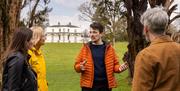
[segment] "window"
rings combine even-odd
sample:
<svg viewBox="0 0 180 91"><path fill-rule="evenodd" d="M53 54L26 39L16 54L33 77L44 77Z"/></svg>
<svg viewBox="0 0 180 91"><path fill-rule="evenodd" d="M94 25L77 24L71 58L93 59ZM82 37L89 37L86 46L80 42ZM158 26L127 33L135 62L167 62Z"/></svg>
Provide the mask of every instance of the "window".
<svg viewBox="0 0 180 91"><path fill-rule="evenodd" d="M75 28L74 32L76 33L77 31Z"/></svg>

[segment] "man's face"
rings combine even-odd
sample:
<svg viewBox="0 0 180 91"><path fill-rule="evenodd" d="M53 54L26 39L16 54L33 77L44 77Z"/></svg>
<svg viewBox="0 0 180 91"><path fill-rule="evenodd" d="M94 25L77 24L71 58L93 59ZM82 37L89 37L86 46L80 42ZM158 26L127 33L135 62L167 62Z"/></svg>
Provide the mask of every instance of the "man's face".
<svg viewBox="0 0 180 91"><path fill-rule="evenodd" d="M101 33L97 30L95 30L91 28L90 29L89 35L91 39L91 41L95 42L99 42L97 41L101 40L102 34L103 33Z"/></svg>

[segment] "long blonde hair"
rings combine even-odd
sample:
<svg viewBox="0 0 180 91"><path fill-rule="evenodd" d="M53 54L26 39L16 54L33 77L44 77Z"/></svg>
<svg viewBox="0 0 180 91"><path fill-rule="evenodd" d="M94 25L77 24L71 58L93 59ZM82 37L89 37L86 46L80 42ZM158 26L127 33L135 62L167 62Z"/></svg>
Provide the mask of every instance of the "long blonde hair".
<svg viewBox="0 0 180 91"><path fill-rule="evenodd" d="M32 32L33 30L33 36L31 42L32 40L33 45L35 45L40 41L41 37L44 33L44 31L42 27L38 26L33 26L34 27L31 27Z"/></svg>

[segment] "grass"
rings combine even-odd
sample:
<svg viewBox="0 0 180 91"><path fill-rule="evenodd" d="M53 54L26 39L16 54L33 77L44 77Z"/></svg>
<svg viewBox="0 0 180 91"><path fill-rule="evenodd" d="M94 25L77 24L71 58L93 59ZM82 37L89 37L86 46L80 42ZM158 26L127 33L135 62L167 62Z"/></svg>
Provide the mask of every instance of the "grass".
<svg viewBox="0 0 180 91"><path fill-rule="evenodd" d="M64 43L47 43L43 48L44 53L46 61L47 71L47 78L49 85L49 91L81 91L81 89L79 83L80 74L79 74L75 72L73 67L75 59L75 58L79 52L82 45L83 44L79 44L71 43L72 44ZM128 72L126 71L120 74L116 74L116 77L118 80L119 85L118 88L113 89L113 91L130 91L130 87L127 80ZM119 57L119 59L122 59L123 54L126 50L126 46L127 44L126 42L122 42L120 43L116 43L115 48L117 53ZM121 64L121 61L120 62Z"/></svg>

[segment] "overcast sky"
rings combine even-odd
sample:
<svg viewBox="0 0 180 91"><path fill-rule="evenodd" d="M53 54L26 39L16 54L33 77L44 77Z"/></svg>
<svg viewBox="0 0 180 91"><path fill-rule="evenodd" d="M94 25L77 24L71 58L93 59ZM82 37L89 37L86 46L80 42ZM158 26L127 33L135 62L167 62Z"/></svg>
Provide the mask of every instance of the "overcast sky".
<svg viewBox="0 0 180 91"><path fill-rule="evenodd" d="M51 0L50 7L53 7L53 11L49 14L50 24L51 25L58 24L59 21L61 25L62 24L69 24L67 23L71 22L71 24L81 27L84 29L88 29L90 22L80 21L78 15L79 17L80 12L78 11L78 7L83 3L89 0Z"/></svg>
<svg viewBox="0 0 180 91"><path fill-rule="evenodd" d="M50 24L51 25L59 24L57 23L60 22L60 24L64 25L65 24L69 24L67 23L71 22L71 24L81 27L84 29L89 29L89 26L90 22L80 21L78 15L81 13L78 11L78 7L83 3L87 1L90 1L88 0L51 0L50 4L48 5L54 9L50 12L49 16ZM175 0L175 3L178 3L178 10L176 10L180 12L180 0ZM23 11L22 13L24 13Z"/></svg>
<svg viewBox="0 0 180 91"><path fill-rule="evenodd" d="M72 22L72 24L83 27L83 28L87 28L88 30L88 27L89 23L84 21L80 21L78 18L78 16L80 13L78 10L78 8L80 5L81 4L89 0L51 0L50 6L53 7L53 11L51 12L49 17L50 19L50 24L53 25L58 23L59 21L62 24L69 24L67 23ZM178 3L178 11L180 11L180 0L175 0L175 3Z"/></svg>

